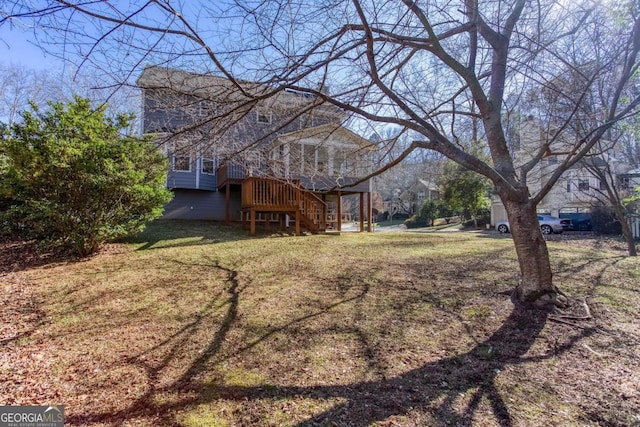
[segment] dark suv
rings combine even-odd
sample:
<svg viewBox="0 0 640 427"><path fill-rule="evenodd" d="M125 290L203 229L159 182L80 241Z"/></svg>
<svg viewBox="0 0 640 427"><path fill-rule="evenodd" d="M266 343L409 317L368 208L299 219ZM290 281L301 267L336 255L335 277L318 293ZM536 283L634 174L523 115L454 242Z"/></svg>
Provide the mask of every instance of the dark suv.
<svg viewBox="0 0 640 427"><path fill-rule="evenodd" d="M591 215L586 212L560 212L558 216L562 219L567 219L571 221L572 225L572 230L583 231L591 231L592 229Z"/></svg>

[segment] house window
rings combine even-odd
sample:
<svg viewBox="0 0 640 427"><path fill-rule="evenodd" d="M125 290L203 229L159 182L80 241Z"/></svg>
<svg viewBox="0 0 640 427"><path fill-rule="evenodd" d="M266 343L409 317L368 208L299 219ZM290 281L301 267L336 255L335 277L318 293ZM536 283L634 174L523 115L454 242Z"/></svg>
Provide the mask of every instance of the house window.
<svg viewBox="0 0 640 427"><path fill-rule="evenodd" d="M187 155L174 155L173 158L173 170L181 172L191 172L191 157Z"/></svg>
<svg viewBox="0 0 640 427"><path fill-rule="evenodd" d="M578 181L578 190L581 191L589 191L590 188L588 179L587 180L582 179Z"/></svg>
<svg viewBox="0 0 640 427"><path fill-rule="evenodd" d="M170 153L171 164L171 168L173 171L184 172L190 172L192 160L191 155L191 147L189 142L185 141L176 141L169 146L167 151Z"/></svg>
<svg viewBox="0 0 640 427"><path fill-rule="evenodd" d="M605 191L607 188L606 182L602 180L600 180L599 183L599 190L601 191Z"/></svg>
<svg viewBox="0 0 640 427"><path fill-rule="evenodd" d="M262 110L256 110L256 119L257 123L268 124L272 123L272 116L271 112Z"/></svg>
<svg viewBox="0 0 640 427"><path fill-rule="evenodd" d="M201 170L203 174L215 174L216 170L218 166L218 159L210 148L202 152L202 161Z"/></svg>
<svg viewBox="0 0 640 427"><path fill-rule="evenodd" d="M213 158L202 158L202 173L205 174L214 174L215 172L215 162Z"/></svg>
<svg viewBox="0 0 640 427"><path fill-rule="evenodd" d="M212 106L210 101L206 101L204 100L199 102L198 107L197 113L199 117L208 117L212 111Z"/></svg>
<svg viewBox="0 0 640 427"><path fill-rule="evenodd" d="M301 115L298 120L298 123L299 129L304 129L308 127L311 127L310 120L310 115L308 112L307 114Z"/></svg>
<svg viewBox="0 0 640 427"><path fill-rule="evenodd" d="M547 161L549 165L553 164L557 164L558 162L558 160L557 155L550 155L547 157Z"/></svg>
<svg viewBox="0 0 640 427"><path fill-rule="evenodd" d="M422 190L418 192L418 200L424 200L425 196L425 191Z"/></svg>
<svg viewBox="0 0 640 427"><path fill-rule="evenodd" d="M329 156L327 147L323 146L318 146L316 152L316 168L317 172L322 173L326 173L328 169Z"/></svg>
<svg viewBox="0 0 640 427"><path fill-rule="evenodd" d="M302 149L301 144L297 143L290 144L290 150L289 161L291 169L293 173L304 173L304 167L303 169L304 163L302 157Z"/></svg>
<svg viewBox="0 0 640 427"><path fill-rule="evenodd" d="M253 150L248 150L245 155L246 166L254 170L259 170L261 167L261 154L259 151Z"/></svg>
<svg viewBox="0 0 640 427"><path fill-rule="evenodd" d="M620 185L620 189L625 189L625 190L630 188L630 177L628 176L623 176L619 178Z"/></svg>
<svg viewBox="0 0 640 427"><path fill-rule="evenodd" d="M312 174L316 172L316 147L313 145L305 144L303 147L304 174Z"/></svg>
<svg viewBox="0 0 640 427"><path fill-rule="evenodd" d="M343 163L343 167L342 169L345 174L350 175L357 175L356 166L356 165L355 161L347 157L344 161Z"/></svg>
<svg viewBox="0 0 640 427"><path fill-rule="evenodd" d="M571 181L567 181L566 184L566 192L569 193L571 192Z"/></svg>
<svg viewBox="0 0 640 427"><path fill-rule="evenodd" d="M341 175L345 172L343 170L345 159L345 155L343 151L341 150L337 150L334 152L333 163L333 173L336 175Z"/></svg>

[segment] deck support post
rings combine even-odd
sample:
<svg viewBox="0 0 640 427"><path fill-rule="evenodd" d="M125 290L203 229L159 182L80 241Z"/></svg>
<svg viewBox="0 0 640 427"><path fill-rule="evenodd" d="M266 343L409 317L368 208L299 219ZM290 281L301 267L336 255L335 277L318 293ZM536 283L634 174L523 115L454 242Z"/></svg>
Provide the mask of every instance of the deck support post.
<svg viewBox="0 0 640 427"><path fill-rule="evenodd" d="M337 198L337 230L341 232L342 222L342 205L341 200L342 200L340 191L338 191Z"/></svg>
<svg viewBox="0 0 640 427"><path fill-rule="evenodd" d="M301 234L300 228L301 216L300 210L299 209L295 211L295 234L296 236L300 236Z"/></svg>
<svg viewBox="0 0 640 427"><path fill-rule="evenodd" d="M368 221L367 226L367 232L371 232L372 230L372 217L371 219L372 213L372 203L371 192L367 192L367 217Z"/></svg>
<svg viewBox="0 0 640 427"><path fill-rule="evenodd" d="M360 203L359 204L360 228L360 232L364 232L364 193L360 192L362 193L359 193L359 199Z"/></svg>
<svg viewBox="0 0 640 427"><path fill-rule="evenodd" d="M251 209L250 212L250 234L251 236L255 236L256 234L256 213L254 209Z"/></svg>
<svg viewBox="0 0 640 427"><path fill-rule="evenodd" d="M225 187L225 225L229 225L230 223L230 185L228 182Z"/></svg>

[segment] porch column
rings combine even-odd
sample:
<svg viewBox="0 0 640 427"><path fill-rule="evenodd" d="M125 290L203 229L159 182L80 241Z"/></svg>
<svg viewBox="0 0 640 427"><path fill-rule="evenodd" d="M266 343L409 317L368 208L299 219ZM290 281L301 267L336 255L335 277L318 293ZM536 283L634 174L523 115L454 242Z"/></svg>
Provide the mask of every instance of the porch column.
<svg viewBox="0 0 640 427"><path fill-rule="evenodd" d="M288 179L289 177L290 179L290 160L291 156L290 151L290 143L288 143L284 145L284 169L285 167L284 173L284 177Z"/></svg>
<svg viewBox="0 0 640 427"><path fill-rule="evenodd" d="M301 218L301 214L299 209L298 208L295 212L295 234L296 236L300 236L301 235L300 226Z"/></svg>
<svg viewBox="0 0 640 427"><path fill-rule="evenodd" d="M341 232L342 220L342 213L341 196L341 192L339 191L337 195L337 230Z"/></svg>

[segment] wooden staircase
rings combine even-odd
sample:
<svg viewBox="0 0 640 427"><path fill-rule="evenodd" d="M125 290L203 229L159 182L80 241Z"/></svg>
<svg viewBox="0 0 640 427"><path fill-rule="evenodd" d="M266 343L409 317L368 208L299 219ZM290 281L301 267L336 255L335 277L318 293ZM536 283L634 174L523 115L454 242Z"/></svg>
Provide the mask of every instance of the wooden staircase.
<svg viewBox="0 0 640 427"><path fill-rule="evenodd" d="M247 214L250 225L251 236L256 234L256 218L258 213L275 213L280 214L282 224L284 224L284 215L288 215L295 223L295 229L296 235L300 235L303 228L312 233L317 233L326 230L327 204L313 193L303 188L298 180L279 180L274 178L256 177L248 177L242 183L242 192L241 207L243 214L243 222Z"/></svg>

